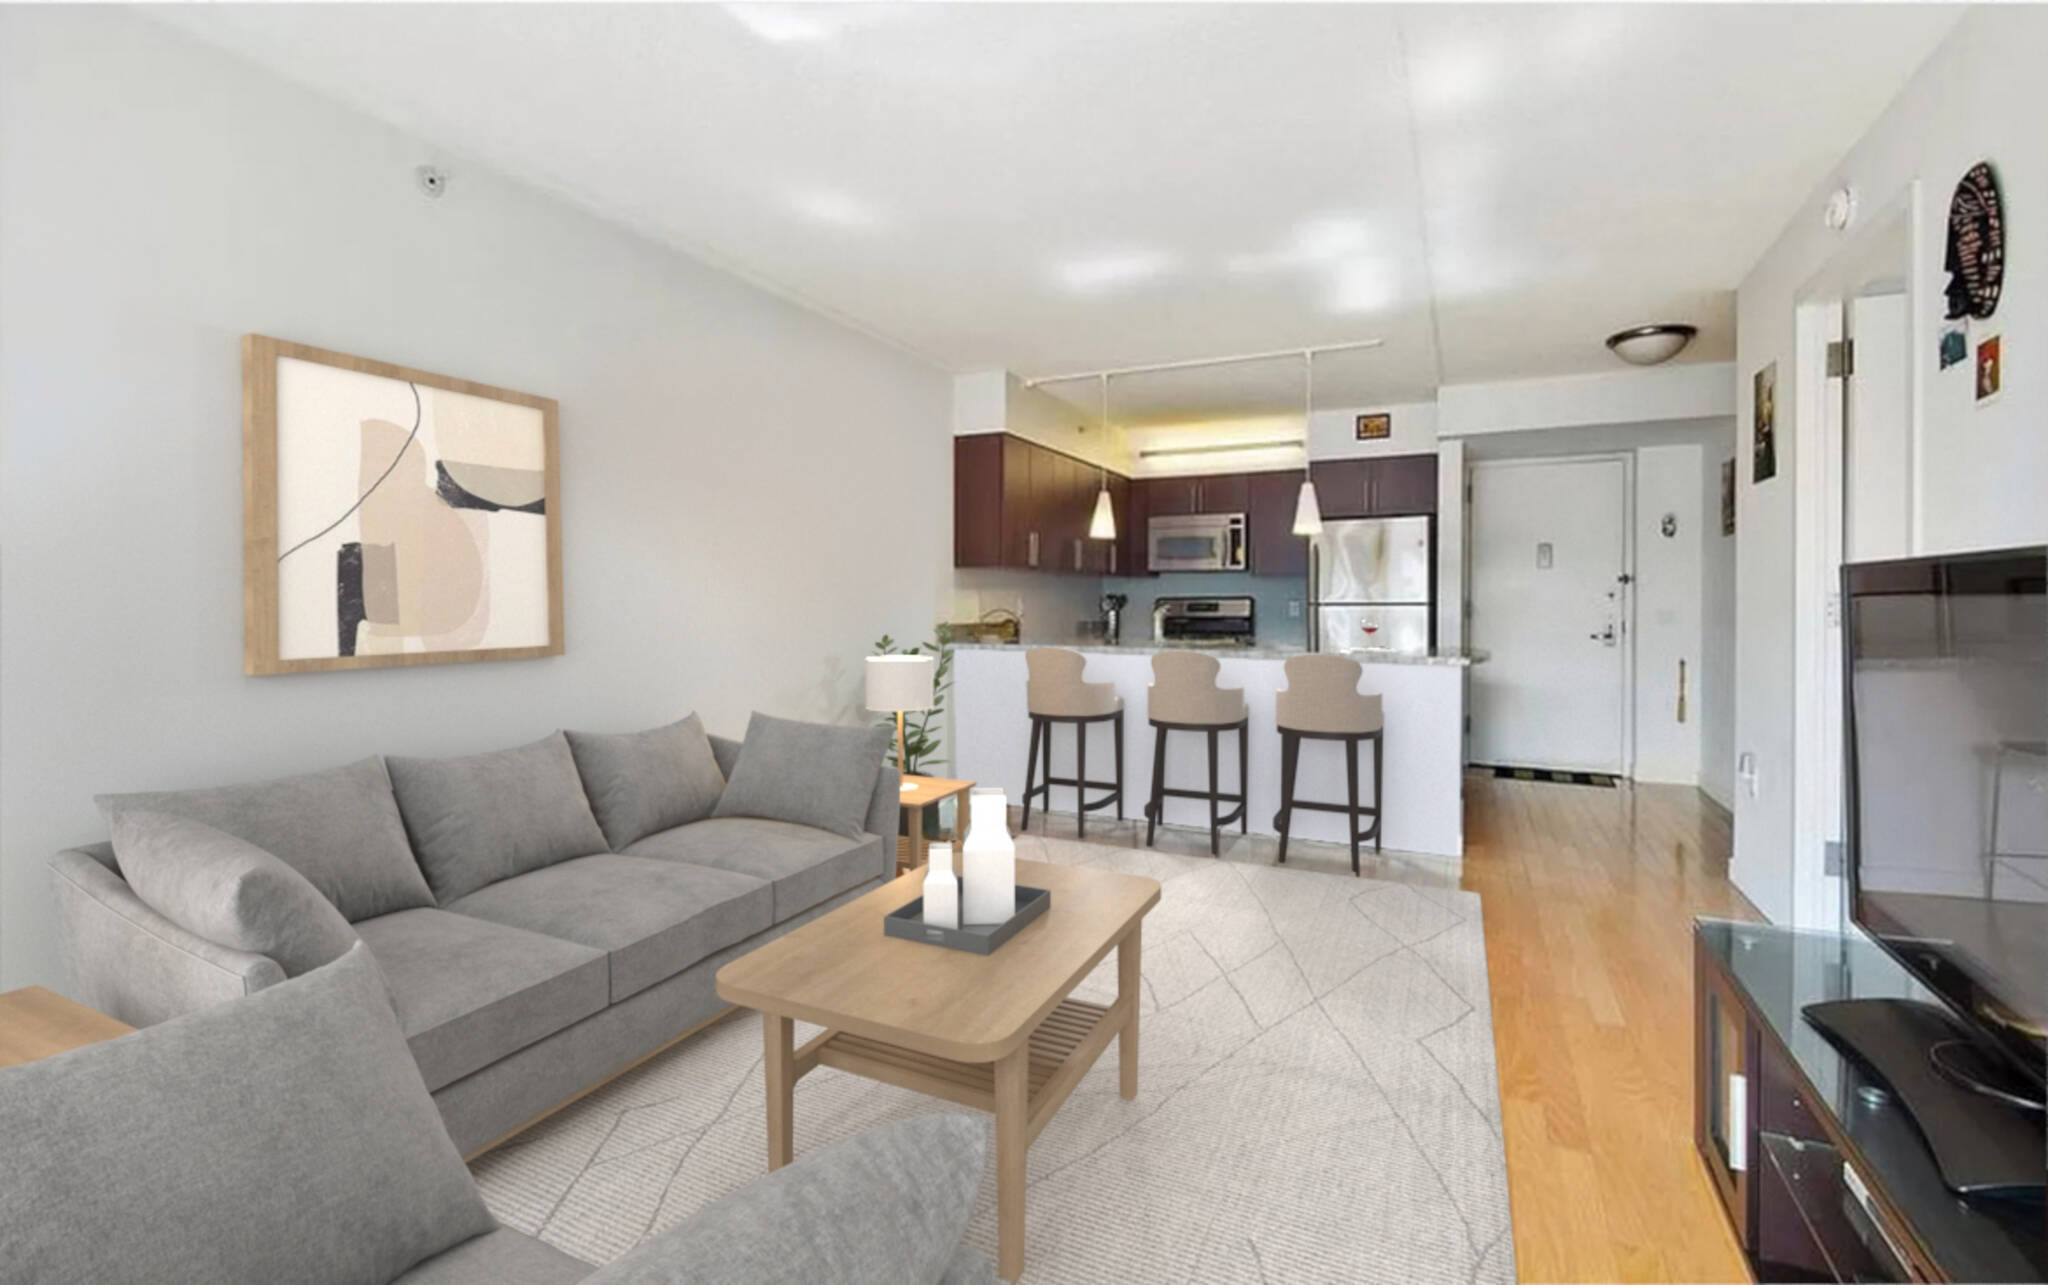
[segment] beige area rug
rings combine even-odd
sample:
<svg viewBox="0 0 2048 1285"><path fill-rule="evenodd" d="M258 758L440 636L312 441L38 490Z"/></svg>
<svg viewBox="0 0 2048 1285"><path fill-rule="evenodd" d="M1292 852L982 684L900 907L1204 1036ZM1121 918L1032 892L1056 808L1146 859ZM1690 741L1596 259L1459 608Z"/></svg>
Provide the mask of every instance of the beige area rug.
<svg viewBox="0 0 2048 1285"><path fill-rule="evenodd" d="M1513 1282L1514 1270L1480 902L1469 892L1023 836L1019 856L1151 875L1164 889L1144 928L1141 1087L1135 1102L1119 1097L1113 1044L1029 1151L1026 1282ZM476 1162L485 1199L500 1220L594 1263L602 1263L766 1172L760 1024L744 1015L684 1043ZM960 1107L826 1068L800 1080L794 1097L797 1155L881 1122ZM995 1258L994 1174L986 1176L967 1239ZM1105 1003L1115 996L1113 953L1076 994Z"/></svg>

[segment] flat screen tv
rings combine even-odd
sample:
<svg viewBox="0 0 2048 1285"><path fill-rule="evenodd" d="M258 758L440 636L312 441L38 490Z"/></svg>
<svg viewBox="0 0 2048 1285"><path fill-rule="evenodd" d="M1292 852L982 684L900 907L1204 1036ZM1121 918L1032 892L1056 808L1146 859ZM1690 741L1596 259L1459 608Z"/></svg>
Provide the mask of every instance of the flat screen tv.
<svg viewBox="0 0 2048 1285"><path fill-rule="evenodd" d="M1850 917L1946 1003L1968 1037L1929 1054L1939 1072L1997 1098L2038 1104L2048 1077L2043 1034L2048 1031L2048 548L2032 548L1851 565L1843 570L1847 860Z"/></svg>

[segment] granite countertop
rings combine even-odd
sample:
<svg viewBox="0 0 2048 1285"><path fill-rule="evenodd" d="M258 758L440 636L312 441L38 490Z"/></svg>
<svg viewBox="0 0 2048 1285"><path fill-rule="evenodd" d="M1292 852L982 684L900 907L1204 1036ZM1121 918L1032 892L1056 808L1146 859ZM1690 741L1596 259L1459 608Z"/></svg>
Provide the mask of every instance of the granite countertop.
<svg viewBox="0 0 2048 1285"><path fill-rule="evenodd" d="M1112 644L1094 640L1063 640L1022 643L955 643L954 650L1013 650L1031 646L1058 646L1088 654L1150 655L1161 651L1178 649L1171 644L1148 642L1124 642ZM1408 654L1354 648L1348 653L1362 664L1389 664L1467 666L1485 661L1489 657L1482 651L1459 648L1440 648L1425 654ZM1214 653L1220 659L1282 659L1306 653L1301 645L1276 644L1244 646L1191 648L1200 651Z"/></svg>

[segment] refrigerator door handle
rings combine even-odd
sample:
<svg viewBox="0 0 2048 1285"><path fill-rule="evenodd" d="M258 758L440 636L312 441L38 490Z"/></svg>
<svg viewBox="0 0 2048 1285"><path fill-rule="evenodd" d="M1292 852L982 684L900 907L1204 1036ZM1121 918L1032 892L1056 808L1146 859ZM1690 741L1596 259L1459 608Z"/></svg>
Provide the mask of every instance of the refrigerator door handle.
<svg viewBox="0 0 2048 1285"><path fill-rule="evenodd" d="M1319 550L1317 541L1312 536L1308 543L1307 622L1307 651L1318 653L1321 649L1319 609L1317 590L1319 583Z"/></svg>

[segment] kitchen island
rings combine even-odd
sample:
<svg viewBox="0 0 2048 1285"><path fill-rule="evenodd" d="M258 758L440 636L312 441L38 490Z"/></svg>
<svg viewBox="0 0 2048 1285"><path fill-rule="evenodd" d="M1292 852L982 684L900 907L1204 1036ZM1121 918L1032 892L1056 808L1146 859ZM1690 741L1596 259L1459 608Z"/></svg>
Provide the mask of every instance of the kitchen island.
<svg viewBox="0 0 2048 1285"><path fill-rule="evenodd" d="M1415 655L1362 651L1351 653L1363 667L1360 691L1383 696L1386 801L1382 845L1387 850L1450 857L1462 856L1462 800L1465 669L1484 657L1454 650ZM956 775L1003 789L1015 803L1023 794L1030 723L1026 712L1026 645L964 644L955 647L953 704ZM1220 664L1219 684L1244 689L1249 709L1248 819L1253 833L1273 836L1280 799L1280 741L1275 720L1275 694L1285 686L1284 661L1302 648L1255 645L1212 649ZM1154 736L1146 715L1152 656L1170 644L1068 643L1087 658L1085 681L1114 683L1125 708L1124 816L1141 821L1151 778ZM1310 742L1303 746L1297 777L1296 799L1340 802L1346 797L1342 748ZM1200 736L1174 733L1168 753L1168 786L1206 787L1206 751ZM1293 838L1348 842L1346 816L1296 809L1291 826ZM1098 723L1089 727L1089 775L1096 780L1112 779L1113 728ZM1208 805L1204 801L1168 798L1163 823L1207 829ZM1054 739L1054 775L1074 775L1074 733L1063 725ZM1237 779L1236 737L1224 737L1219 776L1232 789ZM1074 795L1070 787L1053 787L1051 811L1071 814ZM1370 802L1370 758L1361 759L1361 802ZM1091 822L1116 815L1107 810L1090 814Z"/></svg>

